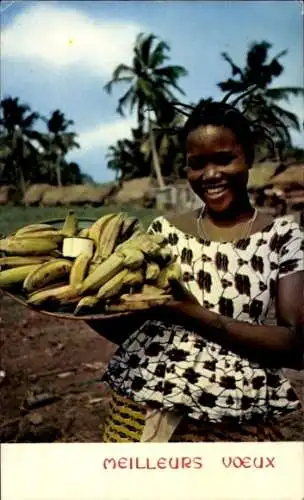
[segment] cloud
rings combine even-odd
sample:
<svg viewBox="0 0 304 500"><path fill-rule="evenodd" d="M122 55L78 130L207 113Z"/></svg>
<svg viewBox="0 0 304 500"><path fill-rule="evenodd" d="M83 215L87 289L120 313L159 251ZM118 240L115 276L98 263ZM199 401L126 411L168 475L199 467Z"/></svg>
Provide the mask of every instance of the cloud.
<svg viewBox="0 0 304 500"><path fill-rule="evenodd" d="M119 139L130 138L131 134L131 128L136 127L136 119L134 118L119 119L109 123L104 123L79 133L77 140L80 145L80 149L70 154L74 157L78 157L90 151L98 149L103 149L113 144Z"/></svg>
<svg viewBox="0 0 304 500"><path fill-rule="evenodd" d="M127 63L131 60L132 48L136 35L145 29L135 23L124 21L96 21L84 14L74 10L45 4L32 7L25 10L14 18L12 23L3 31L1 43L2 47L2 57L22 59L29 59L44 63L55 69L78 67L91 73L108 77L116 66L123 61Z"/></svg>

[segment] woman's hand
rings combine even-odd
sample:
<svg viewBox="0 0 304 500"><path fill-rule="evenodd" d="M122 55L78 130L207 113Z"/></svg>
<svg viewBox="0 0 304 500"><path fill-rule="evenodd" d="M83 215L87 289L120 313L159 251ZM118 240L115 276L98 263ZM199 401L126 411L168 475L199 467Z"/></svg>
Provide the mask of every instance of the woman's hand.
<svg viewBox="0 0 304 500"><path fill-rule="evenodd" d="M199 303L195 296L187 289L183 283L175 279L170 280L172 298L167 301L163 305L156 308L156 312L161 319L172 321L174 323L184 324L189 327L189 319L196 317L198 308L200 311L204 309Z"/></svg>
<svg viewBox="0 0 304 500"><path fill-rule="evenodd" d="M170 279L171 293L173 297L172 301L168 301L170 305L170 302L173 307L179 303L187 302L186 303L200 304L199 303L195 296L187 289L183 283L175 279Z"/></svg>

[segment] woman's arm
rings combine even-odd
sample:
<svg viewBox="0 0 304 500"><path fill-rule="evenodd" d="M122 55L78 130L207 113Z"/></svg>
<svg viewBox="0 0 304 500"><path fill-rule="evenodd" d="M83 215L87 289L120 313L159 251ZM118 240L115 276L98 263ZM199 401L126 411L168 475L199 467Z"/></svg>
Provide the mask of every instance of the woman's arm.
<svg viewBox="0 0 304 500"><path fill-rule="evenodd" d="M277 310L278 326L255 325L242 321L235 320L215 313L203 307L193 300L173 301L167 304L165 308L187 317L188 321L192 322L196 331L209 340L214 341L224 346L240 352L247 357L255 359L260 362L298 369L303 369L304 318L304 272L300 271L283 278L278 281L276 308Z"/></svg>

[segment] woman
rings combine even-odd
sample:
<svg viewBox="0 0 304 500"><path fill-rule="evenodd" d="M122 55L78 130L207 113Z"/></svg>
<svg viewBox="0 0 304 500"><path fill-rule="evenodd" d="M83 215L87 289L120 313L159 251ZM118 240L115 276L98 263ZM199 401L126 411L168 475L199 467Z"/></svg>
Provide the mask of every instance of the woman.
<svg viewBox="0 0 304 500"><path fill-rule="evenodd" d="M153 313L119 348L109 365L105 378L113 390L113 399L104 432L104 442L172 441L266 441L283 439L275 418L298 408L300 403L289 383L280 371L280 366L301 369L303 346L303 235L298 225L287 215L274 220L256 211L250 204L247 190L248 172L254 160L254 147L250 125L242 114L227 104L219 103L200 103L193 111L183 129L188 180L193 190L205 203L202 210L172 217L157 217L148 230L164 234L181 264L186 292ZM273 302L275 302L277 326L267 325L267 315Z"/></svg>

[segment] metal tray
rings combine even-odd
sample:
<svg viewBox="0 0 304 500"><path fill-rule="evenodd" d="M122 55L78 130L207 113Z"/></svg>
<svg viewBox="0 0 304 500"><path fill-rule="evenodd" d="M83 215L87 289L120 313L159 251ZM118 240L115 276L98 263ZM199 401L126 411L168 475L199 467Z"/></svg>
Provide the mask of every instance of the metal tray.
<svg viewBox="0 0 304 500"><path fill-rule="evenodd" d="M78 320L83 321L106 320L113 318L118 318L124 316L128 316L136 314L138 312L136 310L112 313L100 313L90 314L83 316L77 316L72 313L62 309L57 311L42 309L27 304L25 297L19 293L14 293L11 289L10 291L3 289L1 289L3 292L5 294L17 302L17 303L37 312L52 317L62 319ZM65 218L56 218L58 219L44 220L37 223L49 224L58 229L63 225ZM90 218L82 218L78 218L79 229L83 229L88 227L97 220L96 219ZM63 308L66 309L67 305Z"/></svg>

